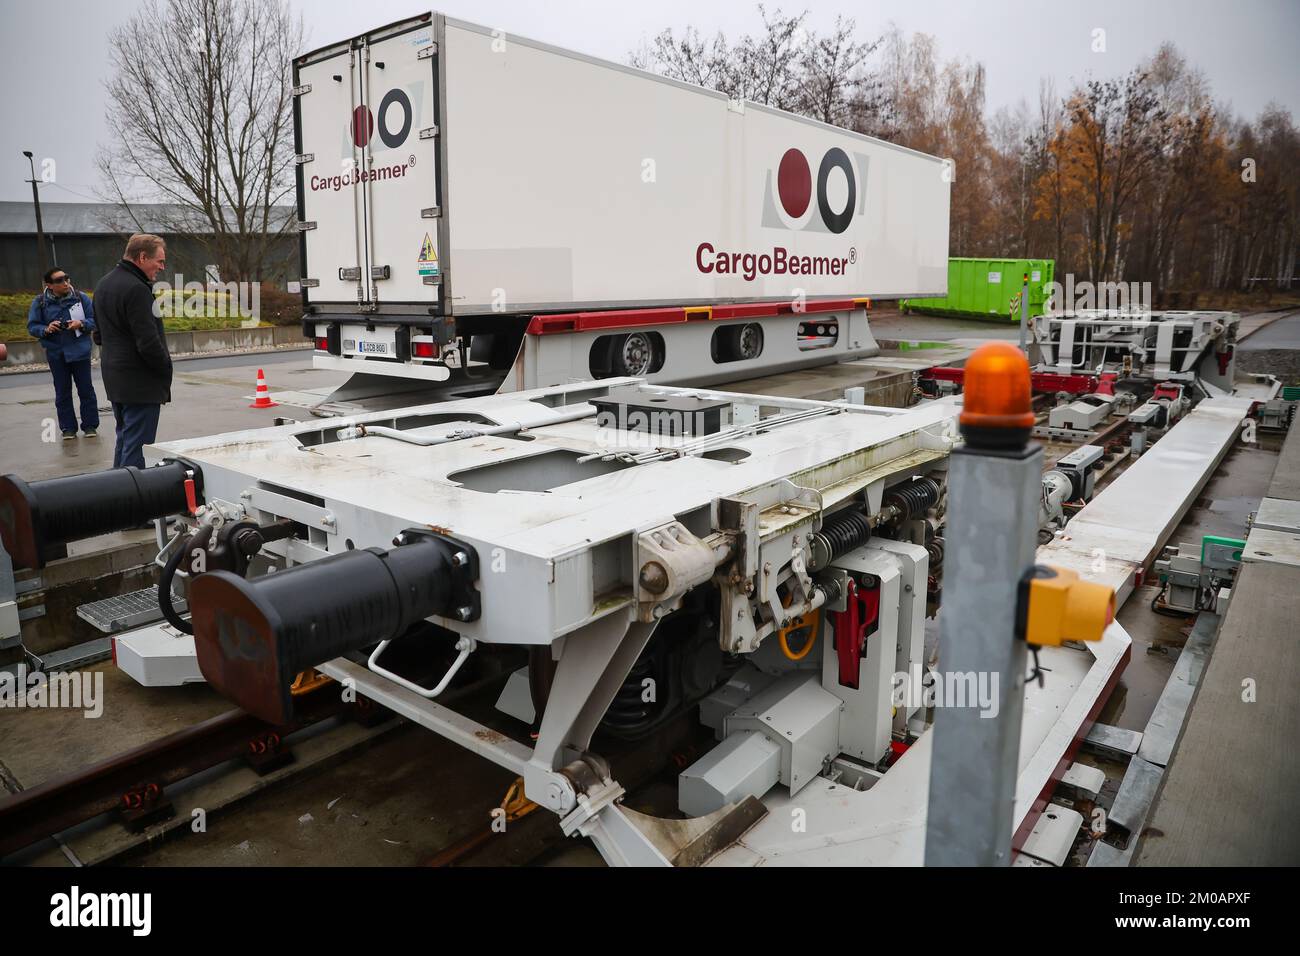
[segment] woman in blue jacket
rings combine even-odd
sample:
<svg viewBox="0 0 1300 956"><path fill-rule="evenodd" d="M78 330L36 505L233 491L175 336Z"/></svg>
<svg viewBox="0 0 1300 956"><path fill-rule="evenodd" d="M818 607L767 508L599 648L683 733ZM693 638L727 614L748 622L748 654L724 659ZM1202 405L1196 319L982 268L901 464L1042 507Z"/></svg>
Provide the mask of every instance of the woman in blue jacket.
<svg viewBox="0 0 1300 956"><path fill-rule="evenodd" d="M54 379L56 408L59 426L65 440L76 439L78 425L72 398L72 388L74 381L80 402L81 426L85 436L95 436L100 423L97 397L94 389L91 370L92 334L95 329L92 301L88 296L74 289L66 271L55 267L44 274L45 290L34 299L29 309L28 324L29 333L41 342Z"/></svg>

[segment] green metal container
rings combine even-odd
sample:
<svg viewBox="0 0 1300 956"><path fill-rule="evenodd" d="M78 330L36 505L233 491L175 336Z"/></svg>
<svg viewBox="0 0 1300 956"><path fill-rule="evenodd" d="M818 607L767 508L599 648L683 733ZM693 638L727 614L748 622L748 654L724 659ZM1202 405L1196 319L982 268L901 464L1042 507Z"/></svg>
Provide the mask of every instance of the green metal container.
<svg viewBox="0 0 1300 956"><path fill-rule="evenodd" d="M1019 311L1012 312L1012 303L1020 293L1024 275L1029 274L1030 316L1041 316L1054 276L1054 259L1018 259L950 258L948 272L948 295L940 298L906 299L900 301L900 309L905 312L983 319L1006 322L1019 321Z"/></svg>

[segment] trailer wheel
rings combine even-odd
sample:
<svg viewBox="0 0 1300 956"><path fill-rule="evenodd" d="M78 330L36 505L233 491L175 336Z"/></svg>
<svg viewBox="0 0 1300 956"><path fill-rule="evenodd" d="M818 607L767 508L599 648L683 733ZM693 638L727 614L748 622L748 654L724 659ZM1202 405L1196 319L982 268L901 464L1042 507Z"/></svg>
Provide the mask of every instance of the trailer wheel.
<svg viewBox="0 0 1300 956"><path fill-rule="evenodd" d="M763 347L763 330L761 326L755 323L749 323L737 329L736 338L736 355L743 360L756 358L761 354Z"/></svg>
<svg viewBox="0 0 1300 956"><path fill-rule="evenodd" d="M591 346L589 362L592 377L598 379L613 377L638 377L656 373L662 369L666 354L666 345L660 333L651 331L605 335L597 337Z"/></svg>
<svg viewBox="0 0 1300 956"><path fill-rule="evenodd" d="M662 364L662 359L658 356L654 341L649 333L637 332L616 338L612 350L612 369L615 376L633 376L638 377L650 374L657 366Z"/></svg>
<svg viewBox="0 0 1300 956"><path fill-rule="evenodd" d="M711 347L712 358L715 363L723 363L754 359L760 356L763 350L764 336L762 326L756 322L721 327L715 330L712 338Z"/></svg>

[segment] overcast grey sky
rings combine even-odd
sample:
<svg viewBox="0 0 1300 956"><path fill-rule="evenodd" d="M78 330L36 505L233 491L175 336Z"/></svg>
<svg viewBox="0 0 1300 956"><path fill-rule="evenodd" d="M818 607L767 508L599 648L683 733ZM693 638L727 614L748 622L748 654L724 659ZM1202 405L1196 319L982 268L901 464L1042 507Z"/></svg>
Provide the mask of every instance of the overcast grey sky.
<svg viewBox="0 0 1300 956"><path fill-rule="evenodd" d="M1300 115L1299 0L985 0L971 3L960 0L808 0L768 3L788 11L809 10L811 27L826 28L839 13L856 18L862 37L878 35L893 21L906 33L923 32L936 36L943 58L966 56L986 65L988 108L1035 100L1040 77L1051 76L1062 93L1077 79L1121 75L1169 39L1208 76L1213 94L1242 115L1255 116L1271 100ZM0 200L30 199L29 171L21 150L57 160L57 183L41 186L44 201L94 200L95 176L92 160L96 145L110 136L104 87L108 65L102 38L139 8L138 0L0 0L0 88L6 91L0 114ZM721 29L731 37L758 26L757 6L748 0L604 0L443 0L435 6L440 12L608 59L623 61L631 50L666 27L678 29L690 23L708 35ZM291 0L307 22L309 47L321 46L430 8L412 0ZM1107 52L1091 52L1092 30L1106 29Z"/></svg>

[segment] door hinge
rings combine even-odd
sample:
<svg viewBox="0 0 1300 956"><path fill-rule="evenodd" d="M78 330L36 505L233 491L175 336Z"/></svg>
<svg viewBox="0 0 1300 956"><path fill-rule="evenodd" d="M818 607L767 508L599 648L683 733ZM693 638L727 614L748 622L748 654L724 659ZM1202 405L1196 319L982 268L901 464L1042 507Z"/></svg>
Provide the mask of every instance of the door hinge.
<svg viewBox="0 0 1300 956"><path fill-rule="evenodd" d="M441 284L441 275L427 275L422 277L422 284L429 286L436 286Z"/></svg>
<svg viewBox="0 0 1300 956"><path fill-rule="evenodd" d="M437 54L437 44L436 41L418 51L417 55L417 59L427 59Z"/></svg>
<svg viewBox="0 0 1300 956"><path fill-rule="evenodd" d="M313 230L317 228L317 222L313 221L302 221L297 224L298 231L303 232Z"/></svg>
<svg viewBox="0 0 1300 956"><path fill-rule="evenodd" d="M304 153L295 155L295 162L300 165L314 161L314 153Z"/></svg>
<svg viewBox="0 0 1300 956"><path fill-rule="evenodd" d="M421 209L421 217L427 219L439 218L442 214L441 206L434 206Z"/></svg>
<svg viewBox="0 0 1300 956"><path fill-rule="evenodd" d="M419 130L419 139L423 140L432 139L438 135L439 131L438 127L436 125L431 127Z"/></svg>
<svg viewBox="0 0 1300 956"><path fill-rule="evenodd" d="M299 281L301 288L317 288L320 284L319 280L311 278L301 278Z"/></svg>
<svg viewBox="0 0 1300 956"><path fill-rule="evenodd" d="M303 84L292 88L292 96L300 96L311 92L312 88L312 84Z"/></svg>

